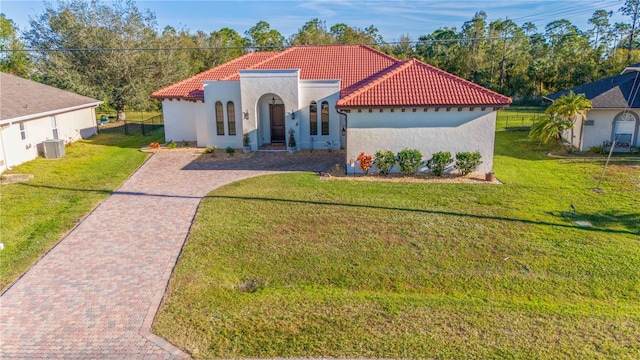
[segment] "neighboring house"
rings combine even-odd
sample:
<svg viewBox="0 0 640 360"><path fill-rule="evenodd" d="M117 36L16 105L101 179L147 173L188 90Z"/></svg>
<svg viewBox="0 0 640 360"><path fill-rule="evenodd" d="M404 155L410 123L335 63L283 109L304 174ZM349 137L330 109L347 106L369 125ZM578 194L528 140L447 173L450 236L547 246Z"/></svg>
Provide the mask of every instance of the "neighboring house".
<svg viewBox="0 0 640 360"><path fill-rule="evenodd" d="M101 101L72 93L46 85L5 73L0 73L0 172L14 166L36 158L42 151L42 142L51 139L62 139L66 143L94 135L96 131L95 107L99 105Z"/></svg>
<svg viewBox="0 0 640 360"><path fill-rule="evenodd" d="M640 95L640 64L634 64L624 69L620 75L611 77L551 94L545 97L552 101L572 91L576 94L584 94L592 103L592 108L587 114L587 119L578 119L575 123L573 131L567 131L564 135L565 139L581 152L595 146L610 145L615 139L618 144L614 150L619 151L629 151L630 147L640 147L639 135Z"/></svg>
<svg viewBox="0 0 640 360"><path fill-rule="evenodd" d="M253 151L263 145L288 142L288 132L293 129L298 149L331 149L346 148L345 165L362 153L374 154L376 150L390 150L396 153L404 148L420 149L426 159L438 151L458 152L480 150L483 162L477 172L484 173L492 170L496 110L508 106L511 99L414 59L402 61L363 45L344 45L340 46L300 46L277 52L253 52L153 93L152 97L162 100L166 140L195 140L200 147L242 147L242 134L249 133Z"/></svg>

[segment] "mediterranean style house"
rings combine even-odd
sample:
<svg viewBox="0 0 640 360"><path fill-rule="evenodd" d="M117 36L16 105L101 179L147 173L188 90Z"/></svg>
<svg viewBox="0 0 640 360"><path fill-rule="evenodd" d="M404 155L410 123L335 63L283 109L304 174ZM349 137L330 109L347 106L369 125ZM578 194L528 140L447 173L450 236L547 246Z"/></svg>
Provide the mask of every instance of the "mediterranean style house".
<svg viewBox="0 0 640 360"><path fill-rule="evenodd" d="M240 148L244 134L248 134L252 150L259 150L262 145L287 142L292 133L298 149L346 149L345 165L362 152L373 154L378 150L400 151L405 148L419 149L427 159L437 151L481 151L483 163L477 172L484 173L492 170L496 110L509 106L511 99L414 59L399 60L365 45L337 45L333 46L298 46L275 52L253 52L154 92L151 97L162 100L166 140L195 140L200 147Z"/></svg>
<svg viewBox="0 0 640 360"><path fill-rule="evenodd" d="M602 146L606 147L616 141L615 151L630 151L632 147L640 146L639 134L640 118L640 63L626 67L619 75L606 78L590 83L557 92L545 97L552 101L572 91L576 94L584 94L592 103L592 109L587 112L587 118L576 121L572 132L568 130L564 135L565 139L580 151L589 150L590 147Z"/></svg>
<svg viewBox="0 0 640 360"><path fill-rule="evenodd" d="M43 143L48 140L59 140L62 146L67 143L94 135L97 131L96 127L95 108L103 102L98 100L79 95L9 74L0 73L0 172L19 164L32 160L44 152Z"/></svg>

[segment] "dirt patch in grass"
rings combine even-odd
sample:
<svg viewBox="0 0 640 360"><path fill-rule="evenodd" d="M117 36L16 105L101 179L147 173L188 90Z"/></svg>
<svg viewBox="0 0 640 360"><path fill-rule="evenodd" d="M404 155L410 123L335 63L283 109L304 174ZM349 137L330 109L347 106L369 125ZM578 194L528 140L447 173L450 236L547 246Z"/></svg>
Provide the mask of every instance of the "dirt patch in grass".
<svg viewBox="0 0 640 360"><path fill-rule="evenodd" d="M6 174L0 176L0 184L10 184L14 183L27 181L33 179L35 175L29 174Z"/></svg>

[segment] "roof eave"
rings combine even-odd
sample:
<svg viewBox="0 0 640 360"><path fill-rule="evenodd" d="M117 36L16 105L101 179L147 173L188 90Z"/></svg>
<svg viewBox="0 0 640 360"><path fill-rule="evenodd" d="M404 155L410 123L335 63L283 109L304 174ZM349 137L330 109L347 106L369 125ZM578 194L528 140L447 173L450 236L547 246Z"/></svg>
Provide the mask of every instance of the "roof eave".
<svg viewBox="0 0 640 360"><path fill-rule="evenodd" d="M90 103L69 107L67 108L59 109L43 112L6 119L0 120L0 124L8 124L21 121L25 121L38 118L49 116L62 113L83 109L85 108L96 107L103 103L103 101L99 101Z"/></svg>

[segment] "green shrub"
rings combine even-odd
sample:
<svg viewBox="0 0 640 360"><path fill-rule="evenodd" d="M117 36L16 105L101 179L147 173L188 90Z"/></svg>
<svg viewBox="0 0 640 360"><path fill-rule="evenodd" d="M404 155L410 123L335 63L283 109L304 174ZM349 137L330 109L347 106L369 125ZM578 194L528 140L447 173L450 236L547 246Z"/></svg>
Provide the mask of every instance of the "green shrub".
<svg viewBox="0 0 640 360"><path fill-rule="evenodd" d="M205 153L210 154L215 152L216 148L214 147L206 147L205 149Z"/></svg>
<svg viewBox="0 0 640 360"><path fill-rule="evenodd" d="M422 163L422 155L420 151L415 149L409 149L405 148L396 155L396 160L400 169L401 173L406 175L413 174L417 173L419 167Z"/></svg>
<svg viewBox="0 0 640 360"><path fill-rule="evenodd" d="M230 146L226 148L226 153L231 154L232 154L236 151Z"/></svg>
<svg viewBox="0 0 640 360"><path fill-rule="evenodd" d="M248 133L245 133L243 136L243 146L246 147L250 146L250 138Z"/></svg>
<svg viewBox="0 0 640 360"><path fill-rule="evenodd" d="M177 143L171 140L170 140L168 144L167 143L167 148L172 149L178 148L177 147Z"/></svg>
<svg viewBox="0 0 640 360"><path fill-rule="evenodd" d="M442 176L446 167L452 162L452 157L450 152L438 152L433 154L432 158L427 161L426 165L430 170L434 174L438 176Z"/></svg>
<svg viewBox="0 0 640 360"><path fill-rule="evenodd" d="M588 151L592 153L597 154L604 155L606 152L604 146L600 145L601 146L594 146L590 147Z"/></svg>
<svg viewBox="0 0 640 360"><path fill-rule="evenodd" d="M393 152L388 150L383 152L383 151L378 150L375 155L375 159L373 161L373 165L378 169L379 173L387 176L395 164L396 160Z"/></svg>
<svg viewBox="0 0 640 360"><path fill-rule="evenodd" d="M473 152L462 152L456 153L456 161L454 167L459 170L462 176L469 174L476 170L482 163L481 159L481 155L479 151L475 151Z"/></svg>

